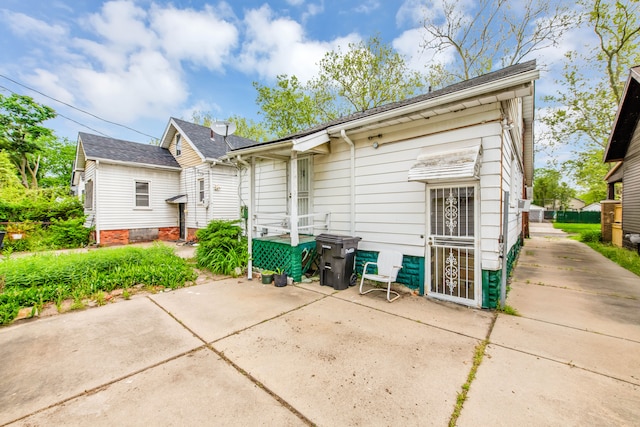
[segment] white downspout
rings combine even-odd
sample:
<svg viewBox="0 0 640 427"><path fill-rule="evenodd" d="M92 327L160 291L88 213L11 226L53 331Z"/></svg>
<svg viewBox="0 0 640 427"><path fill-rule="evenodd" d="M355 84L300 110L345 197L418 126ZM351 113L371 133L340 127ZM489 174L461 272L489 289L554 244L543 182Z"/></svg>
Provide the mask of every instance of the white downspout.
<svg viewBox="0 0 640 427"><path fill-rule="evenodd" d="M248 259L248 264L247 279L252 281L253 275L253 254L252 244L253 234L253 219L254 211L255 189L255 157L250 157L250 164L243 160L238 155L237 160L242 163L248 166L249 170L248 188L249 198L247 206L247 227Z"/></svg>
<svg viewBox="0 0 640 427"><path fill-rule="evenodd" d="M355 145L351 139L347 135L344 129L341 129L340 133L345 142L349 143L350 149L350 197L351 201L350 212L350 233L353 237L355 234L355 209L356 205L355 200Z"/></svg>

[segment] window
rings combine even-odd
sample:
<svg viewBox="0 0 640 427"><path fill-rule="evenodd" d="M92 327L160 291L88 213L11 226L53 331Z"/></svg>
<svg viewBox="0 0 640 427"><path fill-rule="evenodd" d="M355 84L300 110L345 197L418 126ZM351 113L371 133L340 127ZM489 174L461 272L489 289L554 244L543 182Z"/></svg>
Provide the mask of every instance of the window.
<svg viewBox="0 0 640 427"><path fill-rule="evenodd" d="M199 178L201 179L198 179L198 199L200 203L204 203L205 199L205 182L203 178Z"/></svg>
<svg viewBox="0 0 640 427"><path fill-rule="evenodd" d="M85 192L84 207L88 209L92 209L93 208L94 186L94 181L92 180L88 180L85 185Z"/></svg>
<svg viewBox="0 0 640 427"><path fill-rule="evenodd" d="M150 183L143 181L135 181L135 207L150 207Z"/></svg>
<svg viewBox="0 0 640 427"><path fill-rule="evenodd" d="M178 134L176 136L176 155L179 156L181 155L181 136L182 135Z"/></svg>

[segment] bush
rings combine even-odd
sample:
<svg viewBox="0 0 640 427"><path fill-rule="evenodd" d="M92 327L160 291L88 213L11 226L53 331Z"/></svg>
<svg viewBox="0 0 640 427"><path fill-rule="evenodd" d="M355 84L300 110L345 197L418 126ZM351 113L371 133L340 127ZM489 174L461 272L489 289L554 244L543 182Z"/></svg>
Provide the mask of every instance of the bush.
<svg viewBox="0 0 640 427"><path fill-rule="evenodd" d="M237 269L243 270L248 265L248 249L246 237L242 237L242 228L238 225L241 221L234 221L214 220L205 228L197 231L198 245L196 252L197 265L202 268L206 268L217 274L231 275L237 277Z"/></svg>
<svg viewBox="0 0 640 427"><path fill-rule="evenodd" d="M90 228L84 227L85 217L83 216L76 218L72 218L64 220L52 219L50 225L47 229L51 243L57 248L72 248L88 246L91 230Z"/></svg>
<svg viewBox="0 0 640 427"><path fill-rule="evenodd" d="M127 289L140 284L154 287L175 288L184 286L187 282L195 280L197 276L192 267L183 259L177 256L170 247L161 244L157 244L150 248L129 247L97 250L86 253L76 253L56 255L49 254L7 259L0 263L0 282L5 288L0 293L0 324L10 323L15 317L21 307L39 307L48 302L58 302L68 298L77 300L120 288Z"/></svg>
<svg viewBox="0 0 640 427"><path fill-rule="evenodd" d="M580 235L580 240L581 242L590 243L594 243L601 242L602 240L602 236L601 231L583 231Z"/></svg>

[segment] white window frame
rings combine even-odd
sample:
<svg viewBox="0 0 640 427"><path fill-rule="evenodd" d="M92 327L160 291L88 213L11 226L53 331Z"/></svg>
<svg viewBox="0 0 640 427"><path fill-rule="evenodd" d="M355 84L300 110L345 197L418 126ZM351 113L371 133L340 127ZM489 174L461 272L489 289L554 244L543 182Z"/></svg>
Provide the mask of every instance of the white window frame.
<svg viewBox="0 0 640 427"><path fill-rule="evenodd" d="M136 179L134 182L134 209L151 209L151 182L148 180L143 180ZM147 205L138 205L138 195L142 196L147 195ZM147 184L147 193L138 193L138 184Z"/></svg>
<svg viewBox="0 0 640 427"><path fill-rule="evenodd" d="M176 136L176 143L175 147L176 151L176 156L180 156L182 153L182 145L181 134L178 133Z"/></svg>
<svg viewBox="0 0 640 427"><path fill-rule="evenodd" d="M94 202L95 196L94 198L95 190L95 183L93 179L90 179L86 181L83 191L85 196L84 203L84 208L89 210L93 210Z"/></svg>
<svg viewBox="0 0 640 427"><path fill-rule="evenodd" d="M198 178L198 187L197 192L198 190L198 201L200 204L204 204L206 199L206 190L205 179L203 178Z"/></svg>

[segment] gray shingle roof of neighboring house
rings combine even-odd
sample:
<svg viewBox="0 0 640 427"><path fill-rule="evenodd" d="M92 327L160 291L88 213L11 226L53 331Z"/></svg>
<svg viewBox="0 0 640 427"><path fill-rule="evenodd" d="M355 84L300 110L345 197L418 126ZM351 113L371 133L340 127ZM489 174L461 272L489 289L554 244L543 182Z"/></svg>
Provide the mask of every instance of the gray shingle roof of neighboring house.
<svg viewBox="0 0 640 427"><path fill-rule="evenodd" d="M225 142L223 136L213 133L210 128L172 117L171 119L185 136L191 141L205 158L211 158L218 159L226 155L229 150L228 146ZM235 149L249 147L258 143L252 140L234 135L229 135L226 139L229 145Z"/></svg>
<svg viewBox="0 0 640 427"><path fill-rule="evenodd" d="M179 164L167 149L157 146L148 144L144 144L79 132L79 139L81 142L87 159L97 159L159 166L180 168Z"/></svg>
<svg viewBox="0 0 640 427"><path fill-rule="evenodd" d="M444 88L403 100L387 104L367 110L350 114L336 119L275 140L252 144L255 146L289 140L302 137L334 126L374 115L424 101L436 98L453 93L470 89L475 87L536 69L536 61L532 60L523 63L514 65L467 80L450 85Z"/></svg>

